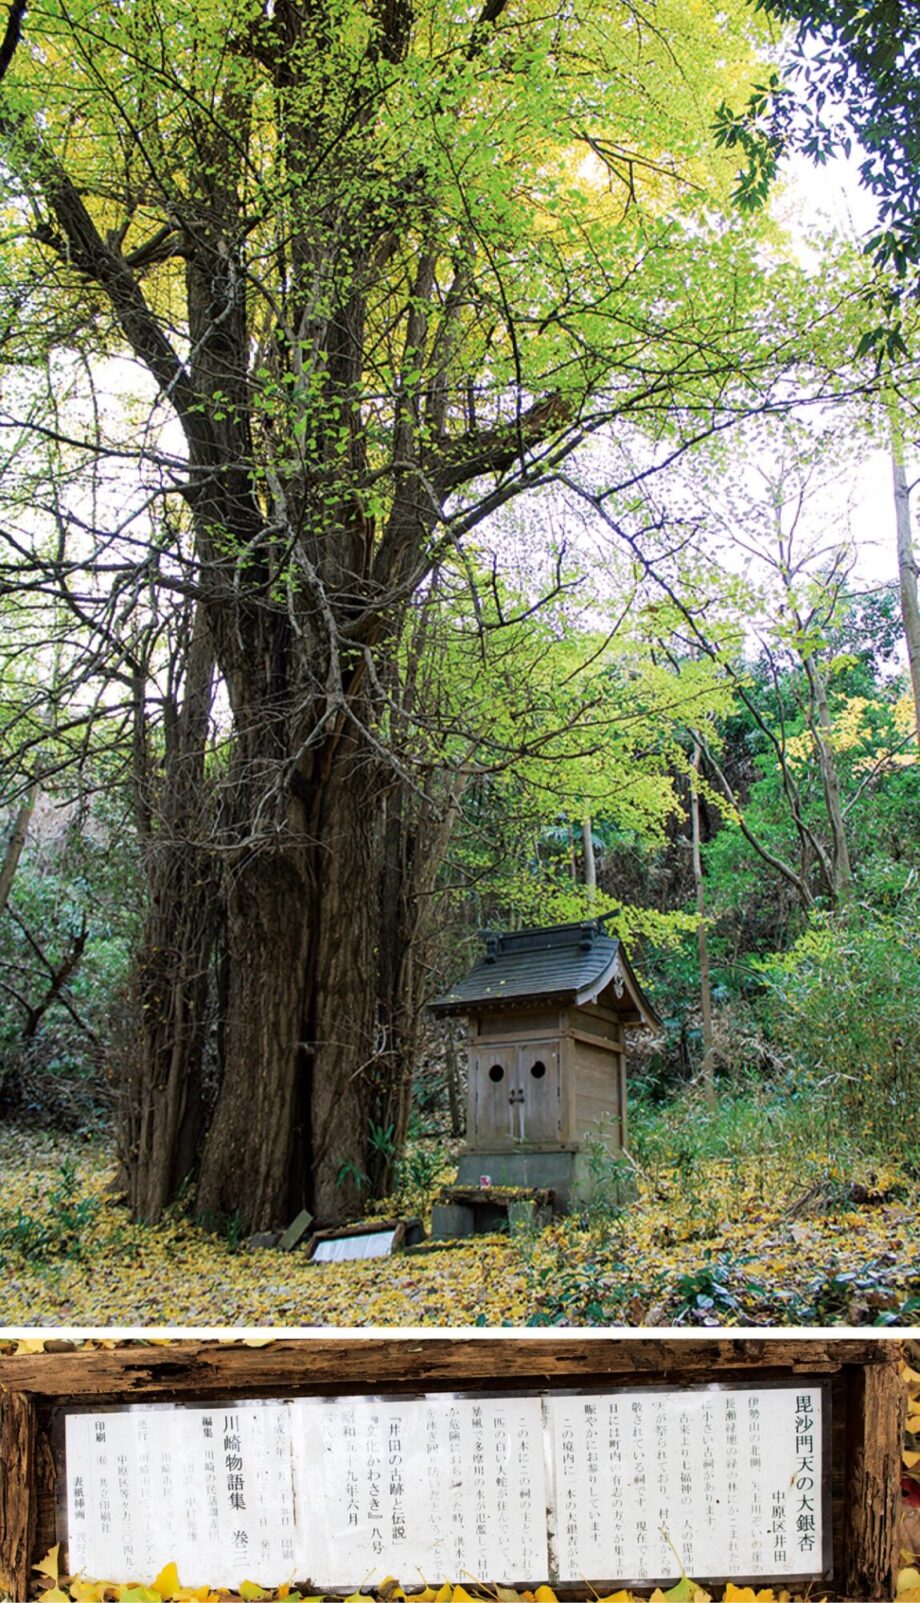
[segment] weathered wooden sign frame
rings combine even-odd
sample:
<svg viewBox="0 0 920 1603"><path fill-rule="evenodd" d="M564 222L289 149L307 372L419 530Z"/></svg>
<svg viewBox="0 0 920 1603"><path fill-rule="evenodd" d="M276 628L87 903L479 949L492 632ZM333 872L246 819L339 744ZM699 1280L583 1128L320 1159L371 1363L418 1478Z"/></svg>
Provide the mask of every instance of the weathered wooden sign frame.
<svg viewBox="0 0 920 1603"><path fill-rule="evenodd" d="M445 1391L512 1392L518 1389L606 1386L669 1387L721 1382L762 1384L810 1378L829 1381L832 1404L830 1501L833 1531L831 1578L820 1590L844 1598L872 1600L892 1597L896 1569L903 1393L897 1370L898 1338L845 1338L665 1339L623 1337L539 1338L514 1336L461 1339L446 1335L420 1338L288 1338L263 1346L209 1341L23 1354L0 1358L0 1591L20 1603L30 1597L31 1567L58 1538L57 1517L62 1463L54 1426L61 1409L159 1402L218 1402L244 1398ZM581 1588L559 1588L575 1595Z"/></svg>

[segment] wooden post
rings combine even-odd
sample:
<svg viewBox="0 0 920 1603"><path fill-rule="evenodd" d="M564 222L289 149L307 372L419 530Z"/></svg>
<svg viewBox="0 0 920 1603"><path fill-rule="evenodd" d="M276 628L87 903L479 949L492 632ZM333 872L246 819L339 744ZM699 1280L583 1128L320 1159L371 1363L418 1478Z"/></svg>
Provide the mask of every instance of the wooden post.
<svg viewBox="0 0 920 1603"><path fill-rule="evenodd" d="M36 1411L28 1394L20 1392L5 1392L0 1388L0 1593L22 1603L27 1599L35 1536L37 1504Z"/></svg>
<svg viewBox="0 0 920 1603"><path fill-rule="evenodd" d="M898 1563L898 1528L900 1512L901 1457L905 1391L896 1367L892 1364L852 1368L850 1386L850 1420L845 1537L846 1562L845 1589L850 1598L880 1599L893 1597ZM894 1420L900 1422L897 1432L891 1428Z"/></svg>
<svg viewBox="0 0 920 1603"><path fill-rule="evenodd" d="M445 1065L451 1137L458 1140L464 1133L464 1121L461 1103L461 1081L457 1043L454 1032L454 1021L449 1019L445 1040Z"/></svg>

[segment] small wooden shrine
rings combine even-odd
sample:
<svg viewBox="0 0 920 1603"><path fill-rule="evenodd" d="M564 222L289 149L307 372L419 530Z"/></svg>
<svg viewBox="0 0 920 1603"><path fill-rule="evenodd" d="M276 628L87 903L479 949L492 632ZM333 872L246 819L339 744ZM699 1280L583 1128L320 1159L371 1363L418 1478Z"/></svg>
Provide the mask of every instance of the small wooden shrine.
<svg viewBox="0 0 920 1603"><path fill-rule="evenodd" d="M632 1026L658 1024L658 1018L634 975L621 941L605 932L603 918L562 925L485 935L485 954L468 975L431 1005L437 1017L464 1017L468 1023L469 1061L467 1138L458 1173L458 1187L527 1187L551 1189L557 1206L585 1197L589 1189L588 1145L599 1140L614 1154L626 1143L626 1030Z"/></svg>

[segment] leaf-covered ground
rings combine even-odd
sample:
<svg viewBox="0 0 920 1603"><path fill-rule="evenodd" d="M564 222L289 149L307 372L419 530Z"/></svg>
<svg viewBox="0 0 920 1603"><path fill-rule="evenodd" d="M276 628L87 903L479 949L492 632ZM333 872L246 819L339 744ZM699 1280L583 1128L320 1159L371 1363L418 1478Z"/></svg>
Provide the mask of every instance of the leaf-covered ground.
<svg viewBox="0 0 920 1603"><path fill-rule="evenodd" d="M311 1265L300 1252L258 1251L207 1233L180 1216L153 1228L132 1224L124 1206L110 1194L111 1157L101 1145L8 1128L0 1132L0 1272L4 1286L2 1322L7 1326L102 1325L282 1326L511 1325L688 1325L917 1324L920 1319L920 1184L893 1171L816 1177L798 1162L745 1163L713 1161L640 1179L638 1199L624 1211L590 1219L569 1217L541 1232L479 1238L459 1246L376 1261ZM413 1213L424 1199L415 1197L403 1211Z"/></svg>

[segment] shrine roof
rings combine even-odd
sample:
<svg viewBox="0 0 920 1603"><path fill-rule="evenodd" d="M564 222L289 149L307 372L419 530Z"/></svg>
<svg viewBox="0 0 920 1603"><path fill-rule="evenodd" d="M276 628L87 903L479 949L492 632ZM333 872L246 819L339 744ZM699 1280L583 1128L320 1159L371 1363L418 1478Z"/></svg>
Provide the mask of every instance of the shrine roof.
<svg viewBox="0 0 920 1603"><path fill-rule="evenodd" d="M486 953L468 974L431 1004L434 1013L447 1016L491 1006L523 1005L536 1000L582 1005L597 1001L603 992L613 986L615 998L603 999L623 1014L637 1014L636 1022L658 1023L656 1012L640 988L619 939L605 932L601 918L575 923L501 933L485 932Z"/></svg>

